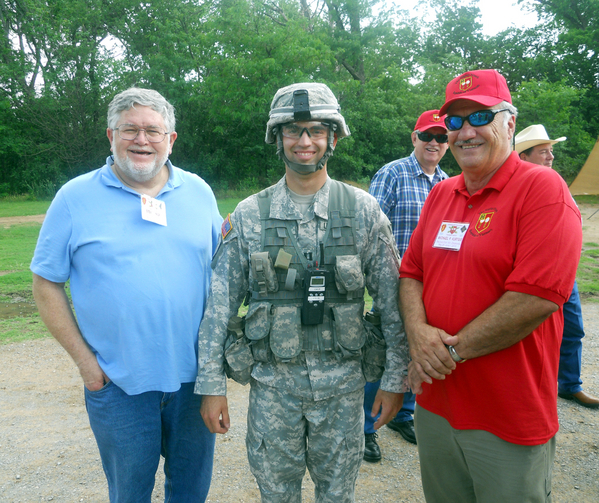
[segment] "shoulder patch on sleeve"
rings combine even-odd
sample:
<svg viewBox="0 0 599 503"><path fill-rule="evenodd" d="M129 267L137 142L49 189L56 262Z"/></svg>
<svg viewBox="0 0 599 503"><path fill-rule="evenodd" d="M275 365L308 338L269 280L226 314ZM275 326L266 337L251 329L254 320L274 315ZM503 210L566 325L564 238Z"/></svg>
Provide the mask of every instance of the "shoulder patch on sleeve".
<svg viewBox="0 0 599 503"><path fill-rule="evenodd" d="M230 212L224 220L221 227L221 233L223 240L224 240L229 233L233 230L233 226L231 220L231 215Z"/></svg>

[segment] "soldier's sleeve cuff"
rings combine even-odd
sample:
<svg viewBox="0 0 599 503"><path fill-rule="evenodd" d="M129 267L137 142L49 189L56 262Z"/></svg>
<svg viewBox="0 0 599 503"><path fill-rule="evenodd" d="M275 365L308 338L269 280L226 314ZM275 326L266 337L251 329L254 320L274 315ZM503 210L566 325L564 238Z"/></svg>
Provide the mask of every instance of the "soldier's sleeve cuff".
<svg viewBox="0 0 599 503"><path fill-rule="evenodd" d="M200 395L222 396L226 396L226 380L224 378L209 382L204 378L197 376L194 388L194 393Z"/></svg>

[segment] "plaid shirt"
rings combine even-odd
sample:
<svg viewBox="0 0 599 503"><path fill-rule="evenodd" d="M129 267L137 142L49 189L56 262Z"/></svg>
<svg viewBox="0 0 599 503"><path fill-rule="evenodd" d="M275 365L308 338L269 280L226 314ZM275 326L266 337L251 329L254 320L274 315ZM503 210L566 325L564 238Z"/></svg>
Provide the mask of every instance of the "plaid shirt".
<svg viewBox="0 0 599 503"><path fill-rule="evenodd" d="M413 152L409 157L394 161L383 166L374 176L369 187L369 191L377 200L381 208L390 220L400 255L403 256L408 246L409 240L418 222L423 205L432 187L449 176L436 165L432 183L423 171Z"/></svg>

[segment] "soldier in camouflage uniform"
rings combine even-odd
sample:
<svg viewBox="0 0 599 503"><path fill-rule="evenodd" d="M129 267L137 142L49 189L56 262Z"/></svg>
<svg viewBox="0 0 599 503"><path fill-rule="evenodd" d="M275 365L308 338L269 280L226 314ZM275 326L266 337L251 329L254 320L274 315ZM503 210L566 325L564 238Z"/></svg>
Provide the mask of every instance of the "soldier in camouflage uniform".
<svg viewBox="0 0 599 503"><path fill-rule="evenodd" d="M225 372L240 382L251 382L246 444L250 466L260 488L263 502L301 502L301 483L307 466L314 482L317 502L353 502L355 483L363 455L363 388L373 360L363 355L370 347L363 319L365 286L368 290L380 315L384 342L382 380L374 407L382 412L377 427L386 424L399 410L407 384L407 345L398 309L398 274L399 258L389 222L374 198L364 191L328 178L326 164L338 140L350 134L333 93L324 84L306 83L281 88L273 98L265 141L278 144L278 155L286 164L286 174L276 185L242 201L222 225L220 245L213 260L213 273L206 313L199 332L199 367L195 392L202 395L202 415L211 432L226 433L230 425L227 405ZM245 320L235 317L244 298L250 302Z"/></svg>

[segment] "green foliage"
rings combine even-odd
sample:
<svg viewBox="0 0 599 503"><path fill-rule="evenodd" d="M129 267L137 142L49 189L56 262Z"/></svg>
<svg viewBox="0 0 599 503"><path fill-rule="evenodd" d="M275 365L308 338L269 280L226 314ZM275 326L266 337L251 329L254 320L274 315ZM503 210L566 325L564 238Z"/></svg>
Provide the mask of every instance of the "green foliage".
<svg viewBox="0 0 599 503"><path fill-rule="evenodd" d="M32 181L32 182L26 184L28 190L28 194L33 198L39 200L46 200L51 201L56 194L57 190L55 183L49 180L45 180L41 182Z"/></svg>
<svg viewBox="0 0 599 503"><path fill-rule="evenodd" d="M422 57L434 64L439 64L453 70L454 76L468 69L481 68L488 43L482 35L482 25L478 20L481 12L474 1L466 3L458 0L431 0L431 4L435 10L436 18L428 27L429 35L426 40Z"/></svg>
<svg viewBox="0 0 599 503"><path fill-rule="evenodd" d="M536 31L536 42L528 56L519 66L521 67L529 63L534 65L537 58L544 69L543 78L554 82L563 81L574 88L587 90L586 94L581 98L580 110L594 110L599 104L599 59L597 51L599 44L599 0L581 0L574 2L567 0L520 0L521 3L536 11L542 22ZM599 135L599 119L592 113L586 115L583 127L594 139ZM538 72L530 77L542 78ZM530 30L531 38L535 37L534 30Z"/></svg>
<svg viewBox="0 0 599 503"><path fill-rule="evenodd" d="M68 179L101 166L109 152L105 119L107 105L116 93L133 85L156 89L176 106L178 138L171 158L174 164L203 176L219 193L235 189L255 190L274 183L284 171L273 146L263 143L271 98L278 88L298 81L326 82L336 94L353 135L340 143L329 165L332 175L342 179L365 180L386 162L408 155L412 149L409 135L420 112L443 105L445 83L466 69L497 68L505 75L521 112L517 127L542 122L552 135L567 136L569 141L557 147L556 167L569 182L575 176L599 132L599 118L589 111L599 107L598 0L520 0L540 15L543 23L531 30L510 29L494 37L483 36L476 0L432 0L420 19L389 2L374 0L157 0L153 2L74 0L5 0L0 6L4 30L0 38L0 196L30 192L35 198L49 198ZM441 166L452 175L460 171L449 152Z"/></svg>

